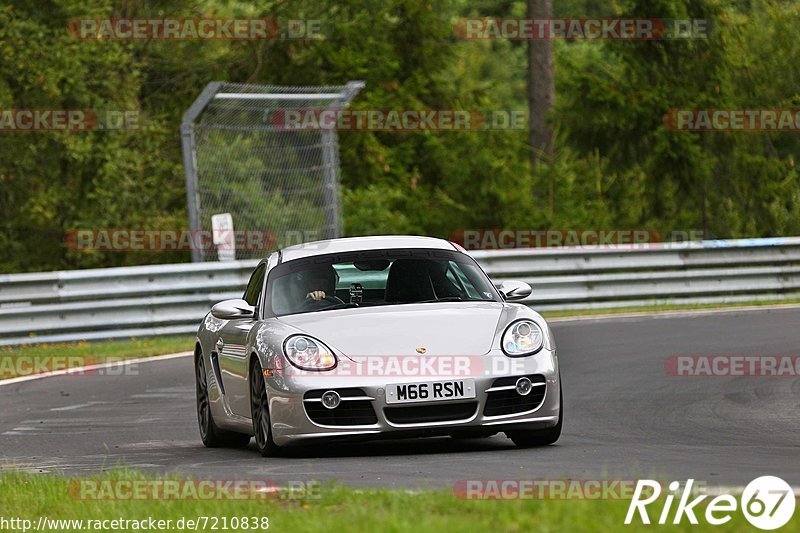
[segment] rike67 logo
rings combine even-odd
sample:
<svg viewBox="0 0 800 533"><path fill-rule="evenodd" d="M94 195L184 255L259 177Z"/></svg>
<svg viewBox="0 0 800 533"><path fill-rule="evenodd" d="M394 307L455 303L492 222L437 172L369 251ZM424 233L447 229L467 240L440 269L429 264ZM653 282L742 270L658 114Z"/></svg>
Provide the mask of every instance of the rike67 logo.
<svg viewBox="0 0 800 533"><path fill-rule="evenodd" d="M773 530L782 527L791 520L796 506L795 495L791 486L782 479L774 476L762 476L750 482L744 489L739 500L734 496L729 494L721 494L706 502L709 494L701 494L692 500L694 479L688 479L682 490L679 482L674 481L668 485L669 491L664 499L664 505L659 515L656 509L651 508L654 520L658 516L656 523L662 525L669 523L678 525L685 518L692 524L698 524L698 515L704 518L707 523L713 525L721 525L730 521L739 508L749 523L757 528L764 530ZM624 523L630 525L637 513L642 524L651 524L648 507L659 499L662 491L660 482L652 480L638 480ZM695 508L705 501L704 513ZM678 502L673 514L673 504L677 498Z"/></svg>

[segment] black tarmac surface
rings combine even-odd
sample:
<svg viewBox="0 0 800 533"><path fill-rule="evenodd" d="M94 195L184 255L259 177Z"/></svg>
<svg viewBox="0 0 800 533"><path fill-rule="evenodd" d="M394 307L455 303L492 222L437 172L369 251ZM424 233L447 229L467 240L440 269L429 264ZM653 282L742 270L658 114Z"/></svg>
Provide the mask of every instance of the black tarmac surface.
<svg viewBox="0 0 800 533"><path fill-rule="evenodd" d="M263 459L252 448L244 450L204 449L199 439L196 423L192 361L190 357L136 365L137 375L103 375L65 376L0 386L0 467L84 475L123 465L148 472L175 473L204 479L335 480L347 485L421 488L428 487L448 488L463 479L635 479L646 477L683 480L693 478L711 485L743 485L760 475L778 475L794 486L800 485L800 380L796 377L679 377L668 374L664 360L673 355L800 355L800 308L701 314L552 322L563 376L565 415L564 433L558 444L544 448L519 450L503 434L488 439L456 440L445 438L385 441L356 444L325 444L292 452L288 457Z"/></svg>

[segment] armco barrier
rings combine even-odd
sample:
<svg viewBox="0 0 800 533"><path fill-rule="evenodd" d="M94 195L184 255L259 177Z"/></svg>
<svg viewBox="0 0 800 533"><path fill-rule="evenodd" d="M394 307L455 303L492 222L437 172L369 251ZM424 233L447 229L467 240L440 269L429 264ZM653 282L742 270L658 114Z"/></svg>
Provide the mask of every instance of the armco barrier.
<svg viewBox="0 0 800 533"><path fill-rule="evenodd" d="M656 245L620 245L615 248L553 248L471 251L496 284L505 279L521 279L533 285L533 294L524 302L539 310L596 308L644 305L730 302L800 297L800 237L770 239L752 239ZM179 264L4 275L0 276L0 345L187 333L195 331L201 318L216 301L240 296L256 260L238 262Z"/></svg>

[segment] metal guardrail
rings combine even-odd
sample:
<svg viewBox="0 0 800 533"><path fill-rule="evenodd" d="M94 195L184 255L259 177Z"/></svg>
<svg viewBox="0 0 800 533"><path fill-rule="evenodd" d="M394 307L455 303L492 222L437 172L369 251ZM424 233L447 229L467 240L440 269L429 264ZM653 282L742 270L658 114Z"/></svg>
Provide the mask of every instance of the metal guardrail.
<svg viewBox="0 0 800 533"><path fill-rule="evenodd" d="M614 248L552 248L476 251L471 253L495 282L513 278L525 280L533 286L533 294L524 302L539 310L602 308L641 305L719 303L800 297L800 237L771 239L752 239L657 245L620 245ZM224 299L239 297L257 261L179 264L4 275L0 276L0 345L190 333L196 331L200 320L213 304Z"/></svg>

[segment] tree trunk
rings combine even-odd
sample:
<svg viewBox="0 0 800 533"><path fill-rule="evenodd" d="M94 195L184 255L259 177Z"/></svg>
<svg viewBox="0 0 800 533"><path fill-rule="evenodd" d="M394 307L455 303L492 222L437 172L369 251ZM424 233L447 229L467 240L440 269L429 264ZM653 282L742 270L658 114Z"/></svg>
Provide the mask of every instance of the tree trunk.
<svg viewBox="0 0 800 533"><path fill-rule="evenodd" d="M532 169L541 160L547 161L553 152L553 131L547 123L547 117L554 104L554 76L552 54L552 40L549 36L540 40L530 40L528 44L528 97L530 122L529 131L529 143L531 150L531 165ZM552 0L527 0L527 18L546 19L552 18Z"/></svg>

